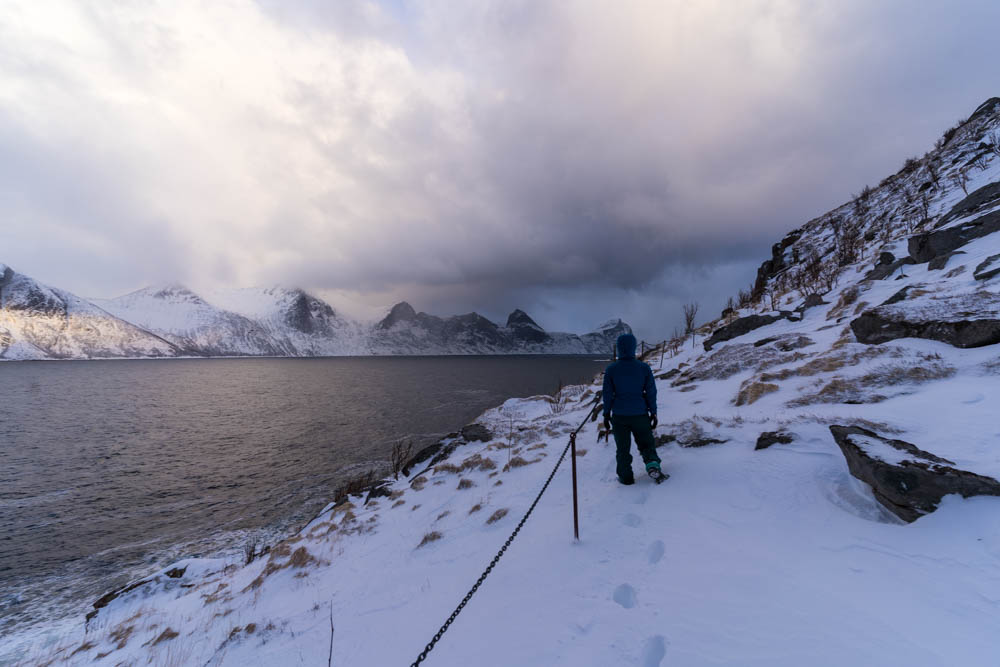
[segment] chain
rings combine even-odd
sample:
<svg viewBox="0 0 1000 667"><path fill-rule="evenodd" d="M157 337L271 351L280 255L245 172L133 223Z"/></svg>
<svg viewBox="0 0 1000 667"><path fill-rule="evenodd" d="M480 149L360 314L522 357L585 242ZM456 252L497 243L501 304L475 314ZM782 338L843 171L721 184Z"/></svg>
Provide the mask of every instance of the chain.
<svg viewBox="0 0 1000 667"><path fill-rule="evenodd" d="M470 590L413 663L410 667L418 667L425 659L483 583L515 538L533 511L552 480L579 432L590 417L589 413L582 423L571 434L568 442L545 483L531 505L514 530Z"/></svg>

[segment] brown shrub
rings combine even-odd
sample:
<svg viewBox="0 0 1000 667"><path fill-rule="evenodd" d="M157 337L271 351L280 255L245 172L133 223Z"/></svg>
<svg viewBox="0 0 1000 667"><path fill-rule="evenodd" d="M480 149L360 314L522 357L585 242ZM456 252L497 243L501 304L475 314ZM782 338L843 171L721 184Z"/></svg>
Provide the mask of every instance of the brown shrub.
<svg viewBox="0 0 1000 667"><path fill-rule="evenodd" d="M395 502L391 507L394 508L403 505L407 501L400 499Z"/></svg>
<svg viewBox="0 0 1000 667"><path fill-rule="evenodd" d="M435 520L438 521L442 519L450 514L450 510L447 510L439 514Z"/></svg>
<svg viewBox="0 0 1000 667"><path fill-rule="evenodd" d="M458 471L477 470L487 471L496 469L496 463L490 458L481 456L481 454L476 454L464 460Z"/></svg>
<svg viewBox="0 0 1000 667"><path fill-rule="evenodd" d="M154 646L164 641L172 640L180 634L168 627L158 636L153 640L144 645L150 645Z"/></svg>
<svg viewBox="0 0 1000 667"><path fill-rule="evenodd" d="M292 554L288 562L289 566L297 568L300 568L312 563L316 562L316 560L308 551L304 546L299 546Z"/></svg>
<svg viewBox="0 0 1000 667"><path fill-rule="evenodd" d="M432 531L424 536L417 548L420 548L432 542L439 540L443 537L441 533L437 531Z"/></svg>
<svg viewBox="0 0 1000 667"><path fill-rule="evenodd" d="M487 519L486 524L492 524L500 520L507 515L509 509L503 508L497 510Z"/></svg>
<svg viewBox="0 0 1000 667"><path fill-rule="evenodd" d="M470 515L481 510L483 505L478 503L472 507L469 511Z"/></svg>
<svg viewBox="0 0 1000 667"><path fill-rule="evenodd" d="M418 491L423 489L427 482L427 478L423 476L420 476L413 479L410 485L413 490Z"/></svg>
<svg viewBox="0 0 1000 667"><path fill-rule="evenodd" d="M527 466L538 462L543 459L540 457L533 460L527 460L519 456L514 456L509 463L504 466L503 471L508 473L509 469Z"/></svg>
<svg viewBox="0 0 1000 667"><path fill-rule="evenodd" d="M464 478L460 480L456 490L462 490L466 489L471 488L475 485L471 480Z"/></svg>

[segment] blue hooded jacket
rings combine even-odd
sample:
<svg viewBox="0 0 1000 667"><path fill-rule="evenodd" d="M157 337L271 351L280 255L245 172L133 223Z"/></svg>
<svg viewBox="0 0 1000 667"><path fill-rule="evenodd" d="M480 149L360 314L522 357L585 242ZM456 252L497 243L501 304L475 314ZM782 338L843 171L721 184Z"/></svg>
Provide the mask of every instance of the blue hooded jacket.
<svg viewBox="0 0 1000 667"><path fill-rule="evenodd" d="M657 411L655 382L651 368L647 364L636 359L635 354L637 343L633 334L623 334L617 338L618 360L608 366L604 374L603 395L604 416L608 417L612 413L624 416L647 415L655 415Z"/></svg>

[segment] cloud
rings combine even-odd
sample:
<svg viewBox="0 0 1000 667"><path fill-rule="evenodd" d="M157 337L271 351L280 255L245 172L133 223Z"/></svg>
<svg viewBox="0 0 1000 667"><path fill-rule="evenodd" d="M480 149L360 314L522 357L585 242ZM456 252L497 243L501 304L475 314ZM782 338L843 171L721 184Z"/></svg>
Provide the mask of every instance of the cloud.
<svg viewBox="0 0 1000 667"><path fill-rule="evenodd" d="M714 307L752 279L752 266L782 234L894 170L997 89L991 50L1000 10L990 2L953 3L913 12L908 3L756 1L569 3L540 0L462 2L272 2L68 3L36 0L6 3L0 12L0 197L5 213L3 260L28 273L85 294L110 294L169 279L200 285L294 283L369 304L399 297L442 313L476 309L499 316L516 306L539 308L542 324L582 330L613 314L643 322L650 339L669 332L676 304L699 295Z"/></svg>

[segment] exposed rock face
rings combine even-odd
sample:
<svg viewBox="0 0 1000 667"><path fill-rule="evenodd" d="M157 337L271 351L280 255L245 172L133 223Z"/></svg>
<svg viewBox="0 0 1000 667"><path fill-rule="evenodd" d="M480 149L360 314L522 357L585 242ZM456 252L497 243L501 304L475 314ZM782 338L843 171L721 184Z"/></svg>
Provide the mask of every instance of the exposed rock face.
<svg viewBox="0 0 1000 667"><path fill-rule="evenodd" d="M480 441L484 442L488 442L493 439L493 435L483 424L473 423L462 428L460 432L462 437L468 442Z"/></svg>
<svg viewBox="0 0 1000 667"><path fill-rule="evenodd" d="M773 323L783 318L783 315L762 315L755 314L736 319L731 323L723 326L713 332L710 338L703 343L704 349L709 352L713 347L718 344L746 334L756 329Z"/></svg>
<svg viewBox="0 0 1000 667"><path fill-rule="evenodd" d="M763 432L758 438L756 442L755 450L759 450L766 449L775 444L790 444L794 439L790 433L780 432Z"/></svg>
<svg viewBox="0 0 1000 667"><path fill-rule="evenodd" d="M965 251L958 250L947 254L937 256L928 263L928 270L941 270L945 268L948 262L953 256L961 254L966 254Z"/></svg>
<svg viewBox="0 0 1000 667"><path fill-rule="evenodd" d="M907 442L885 438L863 428L832 425L829 429L845 457L852 475L870 485L877 500L897 516L909 522L935 510L943 497L949 494L959 494L965 497L980 495L1000 496L1000 482L992 478L952 467L954 463L922 450Z"/></svg>
<svg viewBox="0 0 1000 667"><path fill-rule="evenodd" d="M753 289L754 296L758 297L763 294L765 288L768 281L779 273L787 266L784 255L787 248L794 245L800 238L802 231L801 229L790 232L784 237L781 242L773 245L771 259L765 260L759 268Z"/></svg>
<svg viewBox="0 0 1000 667"><path fill-rule="evenodd" d="M989 257L977 266L974 272L974 279L986 281L992 278L1000 273L1000 254Z"/></svg>
<svg viewBox="0 0 1000 667"><path fill-rule="evenodd" d="M520 341L537 344L544 343L551 340L551 336L547 333L528 316L523 310L517 309L510 314L507 320L506 326L514 338Z"/></svg>
<svg viewBox="0 0 1000 667"><path fill-rule="evenodd" d="M383 330L389 329L398 323L413 321L418 314L408 302L401 302L392 307L388 315L376 325L377 328Z"/></svg>
<svg viewBox="0 0 1000 667"><path fill-rule="evenodd" d="M976 214L978 212L994 205L1000 200L1000 182L993 182L976 190L954 205L950 211L943 216L935 227L941 227L954 220Z"/></svg>
<svg viewBox="0 0 1000 667"><path fill-rule="evenodd" d="M895 274L902 266L916 263L911 257L906 257L898 260L893 260L887 263L881 261L870 271L865 276L865 280L883 280ZM883 256L887 255L892 257L891 253L883 253Z"/></svg>
<svg viewBox="0 0 1000 667"><path fill-rule="evenodd" d="M973 240L995 232L1000 231L1000 211L994 211L975 220L958 226L915 235L908 240L908 250L910 255L916 263L928 262L936 257L949 253L963 246Z"/></svg>
<svg viewBox="0 0 1000 667"><path fill-rule="evenodd" d="M859 342L867 344L879 344L901 338L913 337L940 341L959 348L972 348L1000 343L1000 296L986 292L945 296L934 298L918 298L911 302L907 294L917 291L911 286L902 290L880 306L866 311L849 325Z"/></svg>

